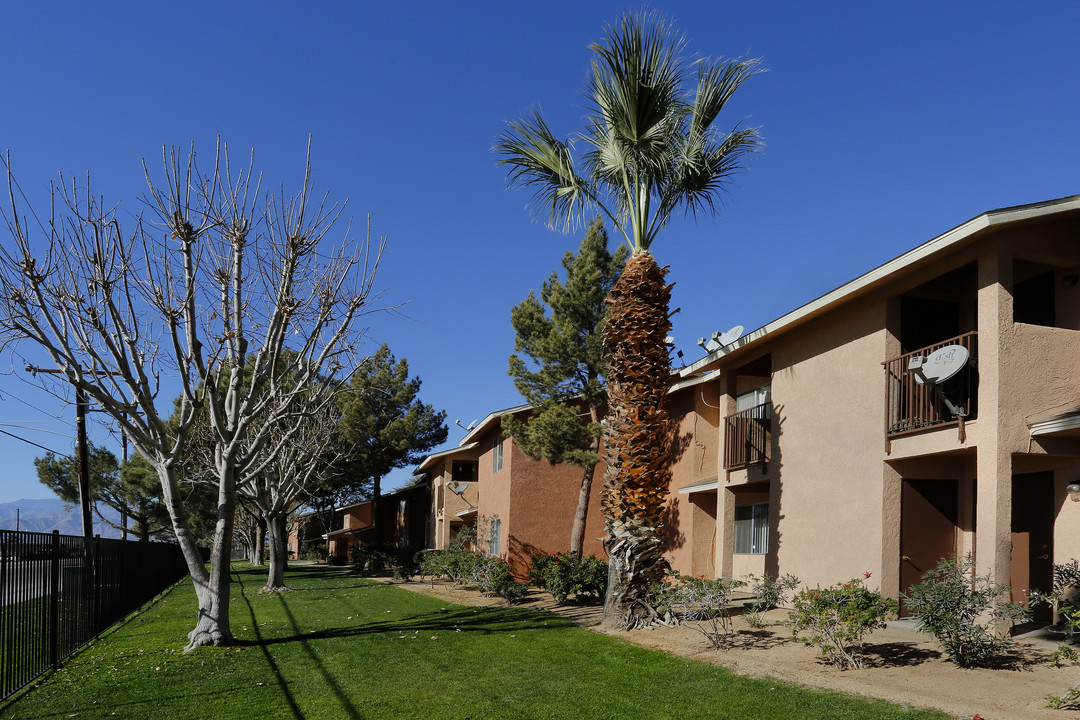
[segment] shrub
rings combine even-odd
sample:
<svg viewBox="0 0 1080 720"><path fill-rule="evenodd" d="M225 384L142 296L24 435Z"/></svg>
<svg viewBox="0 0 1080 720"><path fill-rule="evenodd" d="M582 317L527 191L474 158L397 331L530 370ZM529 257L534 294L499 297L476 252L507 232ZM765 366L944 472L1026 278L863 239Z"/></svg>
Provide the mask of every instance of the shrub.
<svg viewBox="0 0 1080 720"><path fill-rule="evenodd" d="M320 562L326 562L328 557L328 547L324 544L320 544L309 547L303 551L302 556L304 559L317 561Z"/></svg>
<svg viewBox="0 0 1080 720"><path fill-rule="evenodd" d="M1008 634L1010 625L1025 618L1027 613L1021 604L1007 600L1010 589L1007 585L994 582L990 575L977 576L973 574L974 562L969 552L963 559L954 558L942 561L924 576L922 582L911 587L904 597L907 610L920 621L918 631L932 634L953 661L963 668L985 664L1008 651L1012 644Z"/></svg>
<svg viewBox="0 0 1080 720"><path fill-rule="evenodd" d="M680 622L693 621L697 630L702 633L713 649L720 649L729 643L733 635L733 631L730 613L734 590L746 584L740 580L708 579L704 576L694 577L674 573L667 576L662 583L653 588L657 608L664 614L666 620Z"/></svg>
<svg viewBox="0 0 1080 720"><path fill-rule="evenodd" d="M754 595L754 599L748 604L744 613L744 617L750 626L756 628L762 625L765 613L769 610L778 607L787 603L788 593L794 590L799 584L798 578L791 574L786 574L775 579L766 572L761 578L751 574L748 578L749 591Z"/></svg>
<svg viewBox="0 0 1080 720"><path fill-rule="evenodd" d="M512 576L512 568L507 562L498 557L481 557L470 566L469 577L471 584L478 588L482 594L500 596L509 603L515 602L525 595L528 587L518 582Z"/></svg>
<svg viewBox="0 0 1080 720"><path fill-rule="evenodd" d="M531 558L528 579L529 583L551 593L557 603L563 604L572 593L577 602L594 602L605 594L607 579L607 563L593 556L578 558L566 553L536 555Z"/></svg>
<svg viewBox="0 0 1080 720"><path fill-rule="evenodd" d="M805 589L793 597L793 609L785 623L792 629L793 637L801 637L807 646L816 646L821 654L834 666L843 669L863 667L863 659L860 654L866 636L874 630L885 626L886 618L896 615L898 608L896 601L863 587L863 579L857 578L848 582L825 588ZM867 579L870 573L864 573Z"/></svg>
<svg viewBox="0 0 1080 720"><path fill-rule="evenodd" d="M1052 591L1048 593L1035 589L1030 590L1028 597L1031 606L1046 604L1056 608L1067 636L1067 641L1072 641L1076 630L1080 625L1080 565L1075 558L1067 562L1053 565Z"/></svg>
<svg viewBox="0 0 1080 720"><path fill-rule="evenodd" d="M420 549L412 546L401 546L384 544L373 546L358 546L353 548L351 552L351 569L352 573L363 576L391 572L395 580L406 581L419 571L419 563L417 557Z"/></svg>

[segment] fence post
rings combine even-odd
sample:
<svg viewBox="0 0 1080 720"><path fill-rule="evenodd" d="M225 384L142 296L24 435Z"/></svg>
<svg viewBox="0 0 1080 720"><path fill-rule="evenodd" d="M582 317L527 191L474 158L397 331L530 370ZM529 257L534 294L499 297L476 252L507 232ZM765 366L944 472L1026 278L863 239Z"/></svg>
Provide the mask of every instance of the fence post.
<svg viewBox="0 0 1080 720"><path fill-rule="evenodd" d="M93 540L93 545L91 570L93 585L92 601L93 606L93 635L95 639L99 637L102 623L102 609L103 605L101 571L101 538L99 533Z"/></svg>
<svg viewBox="0 0 1080 720"><path fill-rule="evenodd" d="M59 664L59 636L60 632L59 611L60 577L60 535L58 530L52 530L52 536L50 606L49 631L48 635L50 664L55 669Z"/></svg>

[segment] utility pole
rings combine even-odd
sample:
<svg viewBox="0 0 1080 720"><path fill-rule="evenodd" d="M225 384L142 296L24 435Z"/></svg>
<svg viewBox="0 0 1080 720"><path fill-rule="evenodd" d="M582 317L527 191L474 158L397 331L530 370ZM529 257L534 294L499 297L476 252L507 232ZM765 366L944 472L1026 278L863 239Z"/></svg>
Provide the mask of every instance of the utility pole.
<svg viewBox="0 0 1080 720"><path fill-rule="evenodd" d="M93 535L90 484L90 472L88 454L88 446L85 417L89 409L85 394L78 386L74 384L76 411L77 439L77 450L79 473L80 506L84 541L88 552L91 546ZM25 369L33 375L38 373L60 375L63 371L56 369L44 369L28 364Z"/></svg>

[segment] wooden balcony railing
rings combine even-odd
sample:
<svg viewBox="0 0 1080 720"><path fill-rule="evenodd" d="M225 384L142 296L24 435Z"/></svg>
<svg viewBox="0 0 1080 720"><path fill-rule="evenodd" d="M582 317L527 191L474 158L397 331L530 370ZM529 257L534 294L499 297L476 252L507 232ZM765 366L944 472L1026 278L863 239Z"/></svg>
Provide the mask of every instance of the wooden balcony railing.
<svg viewBox="0 0 1080 720"><path fill-rule="evenodd" d="M954 406L962 409L964 419L971 420L976 414L977 374L974 370L977 353L977 332L970 332L883 362L886 380L886 434L892 436L959 422L959 418L952 414L942 399L942 393L946 394ZM971 366L939 386L921 385L916 382L914 374L908 370L908 360L915 355L925 356L942 347L953 344L963 346L968 350Z"/></svg>
<svg viewBox="0 0 1080 720"><path fill-rule="evenodd" d="M770 438L769 424L771 403L765 403L730 415L725 418L724 468L730 470L768 462Z"/></svg>

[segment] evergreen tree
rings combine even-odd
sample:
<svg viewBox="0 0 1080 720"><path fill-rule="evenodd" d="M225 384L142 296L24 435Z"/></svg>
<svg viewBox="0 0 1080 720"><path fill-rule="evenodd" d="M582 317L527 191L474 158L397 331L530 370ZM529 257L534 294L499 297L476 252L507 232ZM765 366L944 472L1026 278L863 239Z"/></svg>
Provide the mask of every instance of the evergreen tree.
<svg viewBox="0 0 1080 720"><path fill-rule="evenodd" d="M511 322L515 331L515 353L509 357L509 371L519 392L533 408L533 413L524 421L504 415L503 430L514 437L515 444L534 460L545 459L553 464L566 463L584 468L570 539L570 554L581 557L594 470L599 457L602 430L600 422L606 402L601 331L608 312L605 299L625 263L627 250L621 246L612 256L607 249L608 236L599 217L588 228L576 255L567 251L562 261L566 279L561 283L555 271L542 286L539 300L533 291L511 311ZM533 369L518 353L530 358Z"/></svg>
<svg viewBox="0 0 1080 720"><path fill-rule="evenodd" d="M420 378L410 378L407 359L397 360L384 343L375 354L365 359L353 375L348 388L339 395L338 402L342 417L339 426L339 435L345 446L337 475L325 484L324 491L333 494L347 494L355 491L357 485L370 482L374 510L381 494L381 479L392 470L419 462L428 451L446 441L448 432L445 422L446 413L416 399L421 386Z"/></svg>

